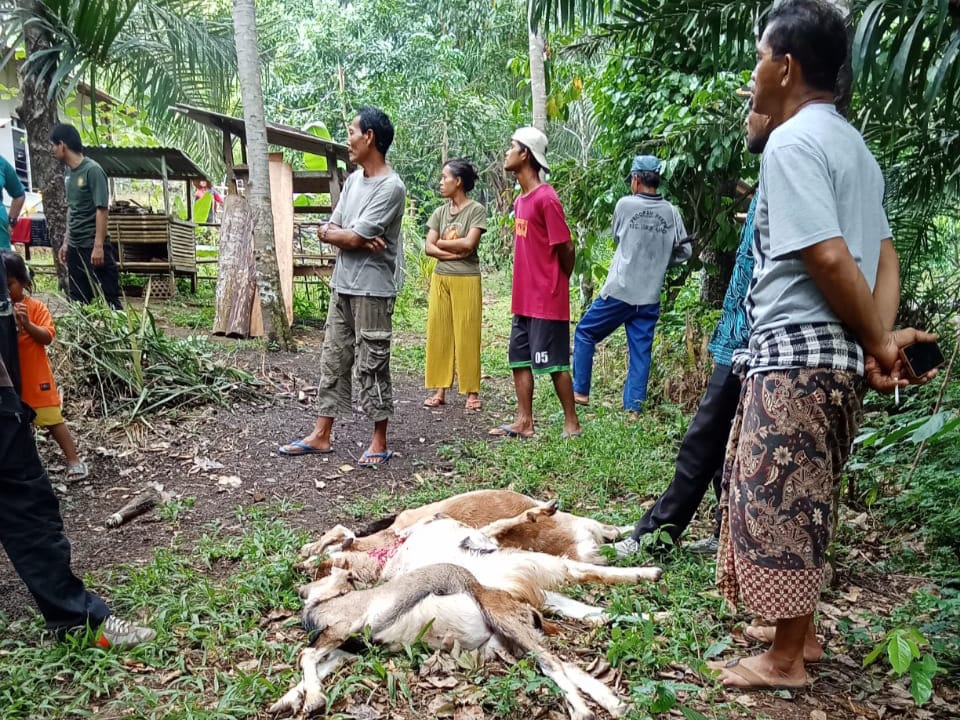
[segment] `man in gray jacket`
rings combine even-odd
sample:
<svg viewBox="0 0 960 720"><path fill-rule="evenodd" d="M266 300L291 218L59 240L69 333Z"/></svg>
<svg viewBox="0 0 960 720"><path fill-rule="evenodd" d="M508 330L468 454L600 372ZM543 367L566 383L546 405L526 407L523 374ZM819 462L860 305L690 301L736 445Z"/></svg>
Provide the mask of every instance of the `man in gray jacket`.
<svg viewBox="0 0 960 720"><path fill-rule="evenodd" d="M692 251L690 244L685 242L686 232L677 209L659 194L661 162L651 155L637 155L632 162L630 178L631 194L618 200L613 217L613 236L617 246L604 287L577 325L574 339L573 382L576 403L588 405L595 346L623 324L626 331L629 353L628 377L623 392L623 408L631 412L641 412L646 396L654 329L659 316L660 291L667 267L688 260Z"/></svg>

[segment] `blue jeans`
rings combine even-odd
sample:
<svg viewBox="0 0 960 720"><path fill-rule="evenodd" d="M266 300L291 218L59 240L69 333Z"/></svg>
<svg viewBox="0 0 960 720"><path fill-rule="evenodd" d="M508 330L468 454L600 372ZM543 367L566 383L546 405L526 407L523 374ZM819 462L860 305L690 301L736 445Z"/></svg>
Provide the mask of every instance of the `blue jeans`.
<svg viewBox="0 0 960 720"><path fill-rule="evenodd" d="M597 297L577 325L574 338L573 377L574 393L588 396L590 391L595 346L622 325L625 326L629 352L628 376L623 393L623 407L628 410L640 411L645 400L650 366L650 358L655 326L659 316L659 303L644 305L629 305L612 297Z"/></svg>

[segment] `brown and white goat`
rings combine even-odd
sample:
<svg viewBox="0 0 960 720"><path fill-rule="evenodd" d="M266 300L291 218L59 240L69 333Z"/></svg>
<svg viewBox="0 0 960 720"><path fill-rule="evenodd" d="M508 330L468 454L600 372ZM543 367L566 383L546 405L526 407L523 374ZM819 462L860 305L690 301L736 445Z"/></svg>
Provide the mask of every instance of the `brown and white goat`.
<svg viewBox="0 0 960 720"><path fill-rule="evenodd" d="M269 709L274 713L301 713L306 717L324 708L326 700L321 687L322 680L350 655L338 649L350 638L368 629L372 641L395 649L420 639L432 648L449 649L455 642L465 650L481 649L485 655L532 656L543 674L555 682L563 695L572 720L592 720L594 716L580 692L589 696L614 717L620 717L627 708L608 687L573 664L564 662L546 650L541 643L542 620L535 610L509 593L484 586L467 570L457 565L439 564L416 569L372 589L353 591L351 571L335 567L327 577L306 588L303 615L304 626L316 634L312 644L300 654L303 680Z"/></svg>
<svg viewBox="0 0 960 720"><path fill-rule="evenodd" d="M368 587L427 566L448 563L466 568L485 586L506 591L515 599L564 616L602 624L608 620L603 609L585 604L554 592L567 584L594 582L609 584L633 584L660 579L662 571L656 567L611 567L583 562L550 554L499 546L499 539L521 525L537 526L556 512L556 504L545 502L512 518L499 519L480 529L471 528L454 519L440 515L424 518L399 533L390 549L376 548L369 551L358 550L349 544L348 549L329 552L327 561L307 562L307 570L312 568L315 577L323 577L335 568L347 569L360 584Z"/></svg>
<svg viewBox="0 0 960 720"><path fill-rule="evenodd" d="M366 533L357 534L342 525L335 526L317 541L304 546L300 552L304 557L319 556L325 551L344 550L349 549L366 552L392 547L400 534L416 524L439 514L452 518L469 527L480 528L502 519L512 518L544 505L535 499L509 490L496 489L475 491L459 494L438 502L406 510L393 517L375 523ZM614 541L633 528L620 528L566 512L557 512L551 516L540 517L535 527L526 523L514 525L497 535L500 547L536 551L590 563L605 564L605 559L598 549L603 544Z"/></svg>

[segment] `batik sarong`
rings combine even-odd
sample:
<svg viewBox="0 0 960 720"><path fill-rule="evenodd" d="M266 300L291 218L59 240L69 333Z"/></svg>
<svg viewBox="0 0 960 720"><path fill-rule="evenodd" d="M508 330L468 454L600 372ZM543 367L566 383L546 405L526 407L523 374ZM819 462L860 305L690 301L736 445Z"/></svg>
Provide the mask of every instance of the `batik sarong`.
<svg viewBox="0 0 960 720"><path fill-rule="evenodd" d="M724 468L722 505L724 511L717 565L717 585L730 607L735 608L739 596L752 612L773 620L805 616L815 610L821 586L827 550L835 518L842 467L849 454L860 421L863 379L855 374L830 370L802 368L758 373L745 380L737 413L730 436Z"/></svg>

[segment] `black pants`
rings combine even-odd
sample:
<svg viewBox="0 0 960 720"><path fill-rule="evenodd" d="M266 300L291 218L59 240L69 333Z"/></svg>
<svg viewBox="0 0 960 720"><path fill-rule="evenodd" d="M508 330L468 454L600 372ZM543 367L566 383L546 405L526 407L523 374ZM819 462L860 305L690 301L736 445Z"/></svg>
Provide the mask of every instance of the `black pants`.
<svg viewBox="0 0 960 720"><path fill-rule="evenodd" d="M67 266L69 282L69 296L71 300L84 303L90 303L96 296L94 285L98 286L109 306L115 309L122 309L118 267L115 258L115 249L108 240L104 245L104 264L96 267L90 263L93 247L77 247L72 244L68 246L67 257Z"/></svg>
<svg viewBox="0 0 960 720"><path fill-rule="evenodd" d="M720 484L727 442L739 400L741 384L740 379L729 366L717 365L708 382L707 388L696 413L689 426L678 452L673 479L667 489L637 523L633 535L634 539L662 527L676 543L690 522L712 481L718 501L720 496ZM720 513L717 509L715 536L719 536Z"/></svg>
<svg viewBox="0 0 960 720"><path fill-rule="evenodd" d="M70 544L64 533L58 500L37 452L31 425L33 412L21 404L11 388L0 388L0 541L15 569L33 596L49 628L61 633L69 629L86 625L97 627L111 612L102 599L89 591L71 570Z"/></svg>

